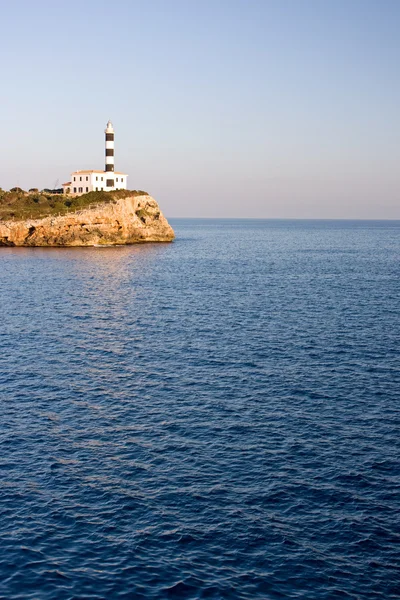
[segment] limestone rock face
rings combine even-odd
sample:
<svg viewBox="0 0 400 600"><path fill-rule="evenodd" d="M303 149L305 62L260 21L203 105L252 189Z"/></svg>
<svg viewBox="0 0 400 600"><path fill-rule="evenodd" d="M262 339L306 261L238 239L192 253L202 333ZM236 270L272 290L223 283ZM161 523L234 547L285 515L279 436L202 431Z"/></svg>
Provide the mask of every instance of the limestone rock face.
<svg viewBox="0 0 400 600"><path fill-rule="evenodd" d="M111 203L104 203L60 216L51 216L39 219L20 221L0 221L0 246L84 246L129 244L145 242L168 242L174 240L174 232L166 219L161 212L157 203L151 196L143 195L115 200Z"/></svg>

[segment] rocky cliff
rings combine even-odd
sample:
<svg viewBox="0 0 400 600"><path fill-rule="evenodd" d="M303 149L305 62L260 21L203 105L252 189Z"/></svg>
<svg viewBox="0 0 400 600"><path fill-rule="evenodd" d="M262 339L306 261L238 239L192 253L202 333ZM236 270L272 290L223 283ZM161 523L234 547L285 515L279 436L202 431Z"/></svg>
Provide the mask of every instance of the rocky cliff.
<svg viewBox="0 0 400 600"><path fill-rule="evenodd" d="M129 244L144 242L168 242L173 240L174 236L173 230L161 212L157 203L153 198L147 195L116 199L112 202L94 205L76 212L70 212L60 216L49 216L41 219L0 221L0 246L83 246Z"/></svg>

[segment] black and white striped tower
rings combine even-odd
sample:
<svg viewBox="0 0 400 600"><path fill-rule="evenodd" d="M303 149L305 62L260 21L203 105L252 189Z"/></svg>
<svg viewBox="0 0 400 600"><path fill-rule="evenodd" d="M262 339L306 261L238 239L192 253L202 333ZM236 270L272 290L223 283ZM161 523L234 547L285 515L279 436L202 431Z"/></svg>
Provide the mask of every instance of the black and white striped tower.
<svg viewBox="0 0 400 600"><path fill-rule="evenodd" d="M114 132L113 125L109 119L105 132L105 172L114 172Z"/></svg>

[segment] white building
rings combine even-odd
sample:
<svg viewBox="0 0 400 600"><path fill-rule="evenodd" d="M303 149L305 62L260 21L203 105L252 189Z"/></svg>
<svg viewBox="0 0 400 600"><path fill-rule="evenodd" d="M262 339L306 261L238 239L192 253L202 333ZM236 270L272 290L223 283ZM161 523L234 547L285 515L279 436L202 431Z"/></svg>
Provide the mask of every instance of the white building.
<svg viewBox="0 0 400 600"><path fill-rule="evenodd" d="M76 171L71 174L71 182L63 184L64 193L68 193L75 195L87 193L93 191L110 191L127 188L127 175L123 173L115 172L111 174L105 171L95 170L79 170L81 171ZM69 187L69 192L67 191Z"/></svg>
<svg viewBox="0 0 400 600"><path fill-rule="evenodd" d="M127 179L128 175L124 173L114 171L114 130L111 121L108 121L105 133L105 171L91 170L80 170L76 171L71 174L71 181L63 184L63 188L64 194L78 195L87 193L93 191L111 191L121 189L127 189Z"/></svg>

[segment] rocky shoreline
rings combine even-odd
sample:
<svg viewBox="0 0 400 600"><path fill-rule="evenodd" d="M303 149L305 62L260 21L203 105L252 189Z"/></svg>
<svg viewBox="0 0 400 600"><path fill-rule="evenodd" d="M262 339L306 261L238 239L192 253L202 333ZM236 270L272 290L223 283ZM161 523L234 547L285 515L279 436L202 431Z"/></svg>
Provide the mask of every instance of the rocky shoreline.
<svg viewBox="0 0 400 600"><path fill-rule="evenodd" d="M75 212L68 213L58 216L50 216L38 219L14 220L0 221L0 246L21 246L28 247L117 245L150 242L171 242L174 238L174 231L162 213L156 201L150 195L136 196L121 198L109 203L98 204Z"/></svg>

